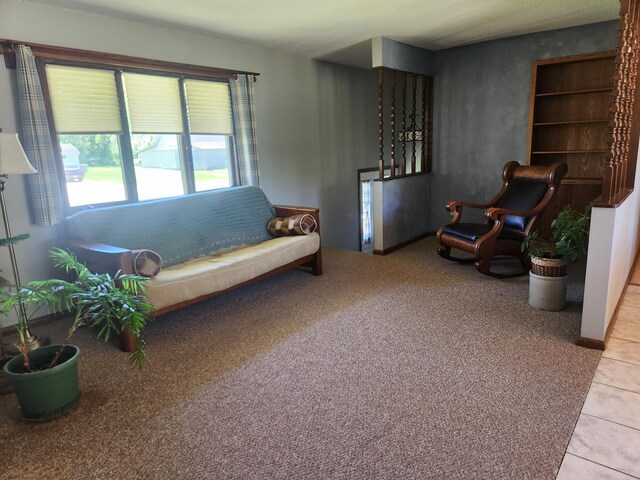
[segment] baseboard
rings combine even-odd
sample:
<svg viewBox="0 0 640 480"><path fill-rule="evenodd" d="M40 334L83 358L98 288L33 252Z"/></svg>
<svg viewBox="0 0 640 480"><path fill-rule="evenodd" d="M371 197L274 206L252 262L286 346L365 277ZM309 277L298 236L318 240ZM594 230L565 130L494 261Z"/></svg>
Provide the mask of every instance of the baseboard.
<svg viewBox="0 0 640 480"><path fill-rule="evenodd" d="M411 244L430 236L435 235L435 231L430 231L416 237L400 243L392 247L380 250L378 249L374 249L373 252L374 255L386 255L391 253Z"/></svg>
<svg viewBox="0 0 640 480"><path fill-rule="evenodd" d="M605 349L605 341L580 336L578 339L576 344L579 346L591 349L599 350L604 351Z"/></svg>

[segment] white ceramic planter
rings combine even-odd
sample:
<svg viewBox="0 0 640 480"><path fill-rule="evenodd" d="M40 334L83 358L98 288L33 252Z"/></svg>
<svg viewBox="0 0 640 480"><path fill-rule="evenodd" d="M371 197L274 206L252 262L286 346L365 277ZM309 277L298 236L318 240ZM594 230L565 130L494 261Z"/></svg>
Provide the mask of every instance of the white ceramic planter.
<svg viewBox="0 0 640 480"><path fill-rule="evenodd" d="M561 310L565 307L566 299L567 282L568 276L553 277L539 276L530 271L529 304L531 307L547 311L556 311Z"/></svg>

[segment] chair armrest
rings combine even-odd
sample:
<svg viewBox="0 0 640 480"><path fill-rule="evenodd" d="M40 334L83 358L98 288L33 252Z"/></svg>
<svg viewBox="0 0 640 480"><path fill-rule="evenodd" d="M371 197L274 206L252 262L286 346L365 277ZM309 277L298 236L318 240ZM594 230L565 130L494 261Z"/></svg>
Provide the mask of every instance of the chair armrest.
<svg viewBox="0 0 640 480"><path fill-rule="evenodd" d="M537 215L543 208L535 208L532 210L524 211L512 210L501 208L493 207L486 210L485 215L486 219L496 221L500 217L507 215L511 215L523 217L531 217Z"/></svg>
<svg viewBox="0 0 640 480"><path fill-rule="evenodd" d="M464 207L478 209L484 209L492 207L493 203L481 204L477 204L469 202L463 201L450 201L445 205L445 209L451 212L455 212L457 209L461 209Z"/></svg>
<svg viewBox="0 0 640 480"><path fill-rule="evenodd" d="M318 208L304 207L292 206L274 205L276 212L276 216L283 217L287 217L295 215L308 214L313 216L316 222L317 227L315 232L320 233L320 223L319 210Z"/></svg>
<svg viewBox="0 0 640 480"><path fill-rule="evenodd" d="M477 204L469 202L461 201L450 201L445 205L445 209L452 213L452 217L451 223L456 223L460 222L462 215L464 207L476 209L485 209L492 206L494 204Z"/></svg>
<svg viewBox="0 0 640 480"><path fill-rule="evenodd" d="M127 249L99 243L70 240L67 247L76 255L79 260L83 261L90 270L99 273L108 273L113 274L119 270L123 273L133 273L132 256L132 252Z"/></svg>

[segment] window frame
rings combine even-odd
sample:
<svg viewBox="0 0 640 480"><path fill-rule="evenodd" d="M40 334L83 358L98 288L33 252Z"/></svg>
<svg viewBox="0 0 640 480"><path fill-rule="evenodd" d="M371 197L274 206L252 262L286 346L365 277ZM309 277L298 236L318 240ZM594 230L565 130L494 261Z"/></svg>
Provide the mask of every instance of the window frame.
<svg viewBox="0 0 640 480"><path fill-rule="evenodd" d="M136 203L145 200L139 200L135 173L133 153L123 85L123 73L136 73L177 78L179 83L180 100L183 126L183 134L177 134L179 138L178 142L181 155L181 176L185 195L197 193L196 187L192 148L186 99L185 80L200 80L227 83L230 91L231 87L230 80L236 77L236 73L244 73L258 75L251 72L234 72L220 69L126 57L92 52L91 59L85 57L69 58L62 56L36 55L36 63L44 98L59 182L64 203L65 215L92 208ZM109 70L114 71L118 98L122 131L118 136L122 166L123 180L126 200L71 206L69 200L57 129L55 125L46 68L48 64ZM237 164L237 150L235 120L232 115L232 125L233 135L228 136L232 147L228 149L228 162L230 186L235 186L239 184ZM108 61L113 58L127 59L130 61Z"/></svg>

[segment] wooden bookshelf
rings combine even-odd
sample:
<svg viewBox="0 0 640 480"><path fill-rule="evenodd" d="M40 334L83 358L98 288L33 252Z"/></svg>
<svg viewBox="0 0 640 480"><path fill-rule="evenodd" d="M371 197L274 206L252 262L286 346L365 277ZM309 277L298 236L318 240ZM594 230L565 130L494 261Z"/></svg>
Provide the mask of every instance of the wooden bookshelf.
<svg viewBox="0 0 640 480"><path fill-rule="evenodd" d="M544 235L550 235L550 224L563 205L570 204L577 209L581 209L601 194L603 167L607 150L609 101L612 92L615 52L600 52L594 54L539 60L533 63L532 68L528 138L528 164L533 165L548 165L558 162L566 162L569 168L568 176L563 181L557 198L541 217L538 226Z"/></svg>

